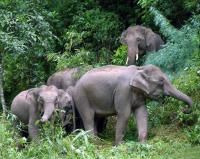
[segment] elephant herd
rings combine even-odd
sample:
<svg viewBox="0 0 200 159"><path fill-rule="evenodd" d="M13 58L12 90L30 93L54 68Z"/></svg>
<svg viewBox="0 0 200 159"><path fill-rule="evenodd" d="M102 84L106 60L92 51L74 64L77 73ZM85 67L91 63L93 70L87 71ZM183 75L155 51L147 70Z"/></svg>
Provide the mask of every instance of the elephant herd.
<svg viewBox="0 0 200 159"><path fill-rule="evenodd" d="M24 91L18 94L14 99L11 106L12 113L22 122L28 125L28 132L30 139L37 139L39 136L38 122L43 123L49 120L54 120L54 113L56 109L60 110L59 115L62 126L69 132L79 128L84 129L95 135L102 132L105 129L107 121L107 117L115 115L117 119L115 135L115 144L117 145L121 143L124 136L128 121L132 113L134 113L137 125L138 135L139 141L143 143L147 140L147 119L148 113L145 104L147 98L156 100L165 96L170 96L180 100L191 106L193 101L186 95L174 87L163 72L157 67L153 65L137 66L133 65L138 58L140 56L146 52L155 51L159 50L163 42L160 36L152 31L151 29L141 26L137 26L133 27L130 27L121 34L121 42L128 45L128 53L127 64L130 66L119 66L109 65L92 69L80 77L77 77L81 70L80 68L73 68L54 73L53 75L49 77L46 85ZM72 120L69 116L73 116Z"/></svg>

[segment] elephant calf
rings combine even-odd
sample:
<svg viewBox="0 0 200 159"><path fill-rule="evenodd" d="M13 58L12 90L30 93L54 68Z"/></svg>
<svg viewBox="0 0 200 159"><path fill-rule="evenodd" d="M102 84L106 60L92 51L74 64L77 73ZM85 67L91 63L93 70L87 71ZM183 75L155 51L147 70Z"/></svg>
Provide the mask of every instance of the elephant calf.
<svg viewBox="0 0 200 159"><path fill-rule="evenodd" d="M142 55L146 52L158 51L164 43L162 39L159 35L155 33L149 28L142 26L137 25L137 26L128 27L122 34L120 39L122 44L128 45L128 53L127 62L125 62L129 65L133 65L138 59L138 57Z"/></svg>
<svg viewBox="0 0 200 159"><path fill-rule="evenodd" d="M75 87L76 83L80 77L79 77L83 70L77 67L78 68L68 68L64 70L60 71L57 72L50 76L47 81L47 85L53 85L60 89L64 89L65 90L71 95L73 91L73 87L74 85ZM76 125L75 129L84 129L83 123L80 117L79 113L75 108L76 120L76 124L68 122L69 123L64 125L66 125L65 127L67 132L71 132L72 131L71 127L75 125ZM100 134L104 130L106 126L107 120L106 118L102 118L100 119L98 118L94 120L97 121L97 130ZM88 69L93 69L91 68L85 68Z"/></svg>
<svg viewBox="0 0 200 159"><path fill-rule="evenodd" d="M149 65L141 67L137 67L133 65L129 66L114 66L110 65L112 66L107 66L93 69L85 74L81 78L77 83L74 89L73 97L75 102L75 105L80 114L84 124L85 130L91 130L92 133L96 134L96 124L94 118L103 117L114 115L117 115L117 119L115 141L116 145L120 143L124 136L125 130L127 126L128 120L132 112L134 112L136 119L139 139L141 142L145 142L147 138L147 109L145 105L146 98L158 99L164 96L171 96L177 99L181 100L190 106L192 105L192 101L189 97L178 90L173 86L162 71L157 67L153 65Z"/></svg>
<svg viewBox="0 0 200 159"><path fill-rule="evenodd" d="M52 117L53 113L56 108L64 110L71 109L73 103L72 98L68 93L60 89L58 89L54 86L49 86L43 85L43 86L36 88L30 89L22 92L17 95L12 102L11 106L11 110L14 115L16 115L19 120L23 123L28 125L28 133L30 138L33 139L37 139L38 137L38 133L39 131L38 126L36 123L39 119L42 123L47 121ZM62 112L61 110L60 115L63 124L65 121L65 115L63 111ZM42 117L40 116L42 113Z"/></svg>

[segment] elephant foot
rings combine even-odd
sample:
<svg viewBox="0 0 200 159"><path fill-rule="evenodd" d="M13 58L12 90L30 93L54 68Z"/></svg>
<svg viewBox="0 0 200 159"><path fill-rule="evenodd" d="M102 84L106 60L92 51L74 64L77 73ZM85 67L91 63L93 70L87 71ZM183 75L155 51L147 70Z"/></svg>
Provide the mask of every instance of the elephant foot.
<svg viewBox="0 0 200 159"><path fill-rule="evenodd" d="M115 141L113 144L113 146L119 146L119 145L124 143L124 141Z"/></svg>
<svg viewBox="0 0 200 159"><path fill-rule="evenodd" d="M148 133L144 132L139 135L139 139L140 143L145 143L147 140L147 134Z"/></svg>

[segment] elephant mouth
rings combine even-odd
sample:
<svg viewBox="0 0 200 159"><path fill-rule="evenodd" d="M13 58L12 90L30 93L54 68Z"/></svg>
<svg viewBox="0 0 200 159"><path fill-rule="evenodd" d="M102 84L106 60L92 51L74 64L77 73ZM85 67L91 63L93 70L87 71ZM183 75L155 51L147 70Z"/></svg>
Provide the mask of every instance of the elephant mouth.
<svg viewBox="0 0 200 159"><path fill-rule="evenodd" d="M149 97L154 100L159 101L161 101L159 100L165 98L166 97L162 94L150 94Z"/></svg>

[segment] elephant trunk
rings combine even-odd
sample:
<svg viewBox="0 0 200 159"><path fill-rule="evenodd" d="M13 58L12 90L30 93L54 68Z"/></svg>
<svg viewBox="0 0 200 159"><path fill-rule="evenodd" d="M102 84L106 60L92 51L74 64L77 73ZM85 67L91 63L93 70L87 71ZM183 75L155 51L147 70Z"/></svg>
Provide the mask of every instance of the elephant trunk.
<svg viewBox="0 0 200 159"><path fill-rule="evenodd" d="M55 108L53 102L52 104L48 103L44 105L44 113L41 119L41 122L45 122L49 120L49 119L52 115L54 111Z"/></svg>
<svg viewBox="0 0 200 159"><path fill-rule="evenodd" d="M167 86L165 89L165 93L163 94L171 96L184 102L190 106L191 107L193 102L192 102L191 98L186 95L180 91L175 88L176 87L169 85L171 86Z"/></svg>
<svg viewBox="0 0 200 159"><path fill-rule="evenodd" d="M139 56L138 57L139 51L138 46L128 46L128 53L127 64L130 65L134 65L137 60L138 60Z"/></svg>

